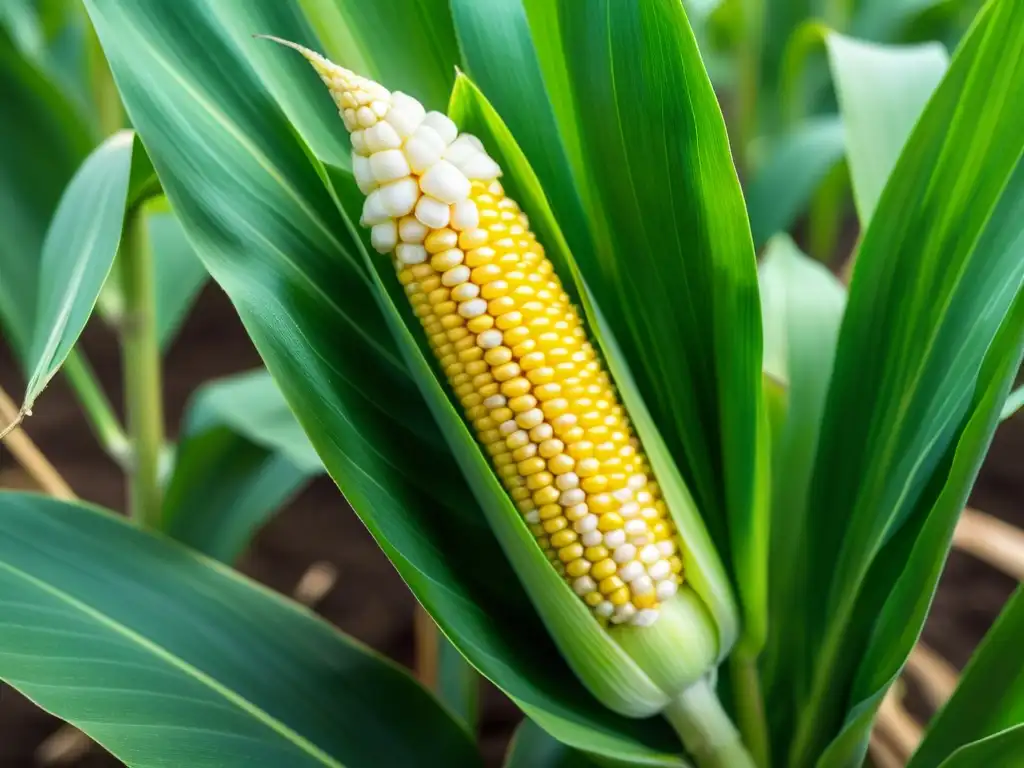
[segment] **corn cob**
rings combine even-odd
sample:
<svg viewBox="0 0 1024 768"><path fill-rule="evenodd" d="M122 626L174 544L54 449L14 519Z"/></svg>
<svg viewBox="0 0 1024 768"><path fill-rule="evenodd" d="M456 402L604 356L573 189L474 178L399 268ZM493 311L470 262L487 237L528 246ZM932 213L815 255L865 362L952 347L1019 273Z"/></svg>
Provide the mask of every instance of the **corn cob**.
<svg viewBox="0 0 1024 768"><path fill-rule="evenodd" d="M371 243L378 252L391 255L398 276L450 386L500 478L546 556L601 622L649 626L658 619L660 603L673 597L682 582L682 564L673 523L629 419L573 305L523 213L497 180L502 171L475 136L461 132L445 114L429 112L414 98L357 75L304 48L280 41L301 51L327 86L351 135L353 176L366 198L360 224L371 229Z"/></svg>

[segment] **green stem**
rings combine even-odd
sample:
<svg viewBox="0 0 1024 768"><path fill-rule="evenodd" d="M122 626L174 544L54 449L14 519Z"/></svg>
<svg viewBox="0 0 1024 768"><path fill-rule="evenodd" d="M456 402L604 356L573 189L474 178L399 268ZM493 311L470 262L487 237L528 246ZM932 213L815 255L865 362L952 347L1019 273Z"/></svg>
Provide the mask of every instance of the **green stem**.
<svg viewBox="0 0 1024 768"><path fill-rule="evenodd" d="M769 764L769 740L764 708L764 704L756 658L734 652L730 659L730 667L738 725L744 741L748 745L755 764L761 768L766 768Z"/></svg>
<svg viewBox="0 0 1024 768"><path fill-rule="evenodd" d="M755 764L744 745L736 728L722 707L708 679L703 678L687 689L664 710L663 714L679 735L688 752L700 768L755 768Z"/></svg>
<svg viewBox="0 0 1024 768"><path fill-rule="evenodd" d="M737 121L738 133L735 149L736 156L741 159L742 172L748 175L751 171L750 152L758 131L758 95L760 88L761 64L764 20L764 0L744 0L742 5L744 20L743 26L744 38L741 43L739 52L738 113Z"/></svg>
<svg viewBox="0 0 1024 768"><path fill-rule="evenodd" d="M108 63L97 35L91 23L86 20L87 38L87 63L93 99L95 105L99 129L102 137L111 135L124 127L123 106Z"/></svg>
<svg viewBox="0 0 1024 768"><path fill-rule="evenodd" d="M129 460L131 453L129 440L108 398L97 380L94 372L83 353L73 348L64 362L62 370L72 387L89 421L94 434L107 454L124 467Z"/></svg>
<svg viewBox="0 0 1024 768"><path fill-rule="evenodd" d="M154 264L147 246L144 220L136 209L127 215L119 258L125 302L125 313L122 325L122 350L127 420L133 449L133 459L128 475L129 507L132 519L144 527L159 527L162 502L162 490L160 480L160 459L164 440L160 350L156 332Z"/></svg>

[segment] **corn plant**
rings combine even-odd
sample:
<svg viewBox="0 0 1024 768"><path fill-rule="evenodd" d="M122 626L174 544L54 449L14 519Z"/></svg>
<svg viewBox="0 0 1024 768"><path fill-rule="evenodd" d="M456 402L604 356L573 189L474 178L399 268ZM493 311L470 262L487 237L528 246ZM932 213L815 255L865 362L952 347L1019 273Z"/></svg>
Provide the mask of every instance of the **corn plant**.
<svg viewBox="0 0 1024 768"><path fill-rule="evenodd" d="M403 672L296 606L227 569L258 524L321 468L329 474L459 657L500 689L528 716L508 754L507 765L849 766L863 764L875 715L919 637L953 532L997 425L1021 404L1011 389L1024 353L1024 112L1024 5L989 0L952 54L879 48L829 31L824 36L861 231L848 289L773 225L760 265L727 130L693 25L679 0L426 0L205 3L198 0L85 0L95 65L90 108L104 132L119 127L121 101L131 126L104 140L73 174L47 181L45 232L25 245L32 284L0 301L29 382L15 424L25 420L46 384L63 366L107 450L127 467L131 521L78 502L10 492L0 493L0 677L132 765L475 765L481 762L454 696L436 697ZM191 253L231 299L268 371L197 392L177 446L165 445L160 390L161 295L182 308L200 279L159 278L160 263L188 264ZM912 766L1016 765L1024 751L1018 598L1011 601L910 762ZM75 342L94 309L123 332L127 426L122 430ZM53 134L74 104L38 82L61 71L23 39L5 78ZM81 135L61 145L67 169L85 157ZM155 257L157 242L180 242L169 263ZM182 240L153 227L162 214Z"/></svg>

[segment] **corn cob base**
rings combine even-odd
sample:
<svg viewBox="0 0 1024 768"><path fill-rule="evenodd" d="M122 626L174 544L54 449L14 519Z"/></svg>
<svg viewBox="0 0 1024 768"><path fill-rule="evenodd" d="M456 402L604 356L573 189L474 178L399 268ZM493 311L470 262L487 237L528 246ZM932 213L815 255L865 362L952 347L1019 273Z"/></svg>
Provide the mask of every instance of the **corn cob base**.
<svg viewBox="0 0 1024 768"><path fill-rule="evenodd" d="M501 171L474 136L462 134L444 114L426 111L415 99L358 76L294 44L308 58L327 86L352 137L354 176L367 197L360 223L369 228L375 250L392 255L397 274L453 391L503 483L546 556L601 622L647 626L657 621L659 603L673 597L682 581L683 568L672 521L608 374L589 341L582 322L517 204L507 197L497 178Z"/></svg>

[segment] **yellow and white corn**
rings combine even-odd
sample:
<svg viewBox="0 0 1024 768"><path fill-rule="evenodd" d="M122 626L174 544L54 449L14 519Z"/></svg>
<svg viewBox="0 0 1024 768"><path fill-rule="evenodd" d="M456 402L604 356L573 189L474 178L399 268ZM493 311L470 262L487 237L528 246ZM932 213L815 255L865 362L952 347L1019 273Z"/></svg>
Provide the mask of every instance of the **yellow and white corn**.
<svg viewBox="0 0 1024 768"><path fill-rule="evenodd" d="M299 47L326 84L351 135L353 174L366 199L361 219L377 252L391 255L397 274L453 391L503 483L546 556L601 622L647 626L658 620L660 603L674 596L682 582L683 570L675 529L630 421L573 305L523 213L497 180L502 171L477 138L461 132L445 114L429 112L414 98L357 75Z"/></svg>

